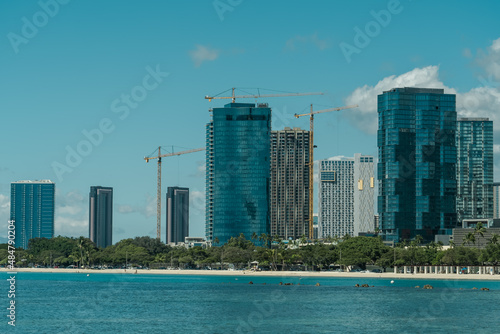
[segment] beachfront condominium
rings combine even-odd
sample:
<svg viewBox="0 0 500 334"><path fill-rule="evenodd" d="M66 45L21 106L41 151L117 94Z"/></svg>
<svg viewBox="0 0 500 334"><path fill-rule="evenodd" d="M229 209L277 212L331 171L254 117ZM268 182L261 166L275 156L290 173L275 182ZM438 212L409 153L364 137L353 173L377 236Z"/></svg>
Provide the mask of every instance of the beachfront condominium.
<svg viewBox="0 0 500 334"><path fill-rule="evenodd" d="M270 218L269 207L270 165L271 111L267 104L228 103L223 108L212 108L212 120L206 126L206 234L207 241L222 244L226 243L231 237L237 237L242 233L248 240L255 234L269 233L269 222Z"/></svg>
<svg viewBox="0 0 500 334"><path fill-rule="evenodd" d="M310 217L309 180L309 154L310 132L299 128L290 128L286 127L284 130L272 131L271 138L271 174L270 197L270 231L272 236L277 235L282 239L289 239L296 240L303 236L309 237L312 230L312 224Z"/></svg>
<svg viewBox="0 0 500 334"><path fill-rule="evenodd" d="M396 241L413 238L419 234L426 240L434 240L435 234L451 234L451 228L456 227L456 164L457 160L456 141L457 113L454 94L445 94L443 89L413 88L395 88L378 95L378 175L379 185L378 208L381 228L386 239Z"/></svg>
<svg viewBox="0 0 500 334"><path fill-rule="evenodd" d="M15 231L15 247L27 249L29 244L29 240L35 238L52 238L54 234L55 193L55 183L49 180L42 180L40 181L20 181L11 183L11 196L10 219L14 221Z"/></svg>
<svg viewBox="0 0 500 334"><path fill-rule="evenodd" d="M494 209L493 192L493 122L486 118L459 118L457 124L457 215L458 223L461 223L463 219L471 219L492 218Z"/></svg>
<svg viewBox="0 0 500 334"><path fill-rule="evenodd" d="M185 238L189 236L189 188L175 187L168 187L167 191L166 208L166 240L167 244L172 244L174 245L185 242Z"/></svg>
<svg viewBox="0 0 500 334"><path fill-rule="evenodd" d="M319 210L318 233L319 238L334 237L341 237L347 234L351 236L358 236L360 232L374 231L373 217L374 213L374 161L372 156L366 156L359 154L355 154L354 158L335 158L331 160L321 160L319 164Z"/></svg>
<svg viewBox="0 0 500 334"><path fill-rule="evenodd" d="M89 239L96 244L97 247L101 248L105 248L112 245L113 208L113 187L91 186L89 196Z"/></svg>

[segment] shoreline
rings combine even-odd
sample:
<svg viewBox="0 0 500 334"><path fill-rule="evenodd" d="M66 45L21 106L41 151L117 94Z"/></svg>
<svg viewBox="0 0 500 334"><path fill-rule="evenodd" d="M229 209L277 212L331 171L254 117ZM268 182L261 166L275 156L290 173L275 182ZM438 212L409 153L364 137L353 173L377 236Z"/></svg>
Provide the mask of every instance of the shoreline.
<svg viewBox="0 0 500 334"><path fill-rule="evenodd" d="M398 279L425 279L448 280L477 280L500 281L500 275L480 274L401 274L397 274L389 272L383 273L336 272L317 272L295 271L265 271L257 272L246 270L228 271L230 270L164 270L120 269L106 269L102 270L88 269L68 269L62 268L58 269L48 268L15 268L15 270L10 270L6 268L0 268L0 272L13 272L20 273L24 272L35 273L56 273L79 274L126 274L149 275L168 275L205 276L237 276L260 277L307 277L330 278L375 278Z"/></svg>

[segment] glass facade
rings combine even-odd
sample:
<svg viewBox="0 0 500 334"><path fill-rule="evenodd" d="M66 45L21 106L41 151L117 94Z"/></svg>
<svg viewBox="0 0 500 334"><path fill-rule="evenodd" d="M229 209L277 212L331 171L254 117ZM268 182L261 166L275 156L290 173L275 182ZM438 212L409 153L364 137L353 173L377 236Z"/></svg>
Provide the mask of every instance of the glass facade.
<svg viewBox="0 0 500 334"><path fill-rule="evenodd" d="M212 121L206 126L206 237L209 242L218 239L219 244L224 244L232 237L236 237L243 233L248 240L254 232L258 235L269 232L270 213L269 208L270 164L271 118L271 109L265 104L256 105L245 103L230 103L221 108L212 108Z"/></svg>
<svg viewBox="0 0 500 334"><path fill-rule="evenodd" d="M33 238L52 238L54 234L55 193L55 184L47 179L40 181L21 181L11 183L11 204L10 219L15 221L15 247L19 248L27 249L29 240Z"/></svg>
<svg viewBox="0 0 500 334"><path fill-rule="evenodd" d="M104 248L112 245L112 233L113 211L113 188L111 187L91 186L89 196L89 239L96 244L97 247Z"/></svg>
<svg viewBox="0 0 500 334"><path fill-rule="evenodd" d="M185 242L185 238L189 236L189 188L173 187L168 187L166 205L166 217L167 221L166 228L166 238L167 244L176 244Z"/></svg>
<svg viewBox="0 0 500 334"><path fill-rule="evenodd" d="M378 174L379 186L378 207L380 224L386 239L397 241L421 235L425 240L433 240L435 234L449 234L457 222L456 215L456 169L457 153L455 140L457 123L455 94L444 94L444 89L408 88L395 88L378 96L378 145L379 153Z"/></svg>
<svg viewBox="0 0 500 334"><path fill-rule="evenodd" d="M457 153L458 157L457 170L457 208L458 222L460 223L463 219L492 218L494 209L493 194L493 122L486 118L460 118L457 124Z"/></svg>

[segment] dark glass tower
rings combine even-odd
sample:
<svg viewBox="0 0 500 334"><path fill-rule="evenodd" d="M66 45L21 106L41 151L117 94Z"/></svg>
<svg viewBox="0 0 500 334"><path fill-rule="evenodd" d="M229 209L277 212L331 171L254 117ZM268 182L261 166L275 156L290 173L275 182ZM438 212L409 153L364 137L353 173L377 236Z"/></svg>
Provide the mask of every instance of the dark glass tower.
<svg viewBox="0 0 500 334"><path fill-rule="evenodd" d="M89 239L95 243L97 247L104 248L112 245L112 232L113 210L113 188L111 187L91 186L89 197Z"/></svg>
<svg viewBox="0 0 500 334"><path fill-rule="evenodd" d="M245 103L230 103L221 108L214 108L211 122L207 124L206 151L206 237L209 242L218 238L219 244L224 244L232 237L236 237L243 233L247 239L251 238L254 232L258 235L269 232L270 214L269 209L270 157L271 123L271 110L266 103L257 105Z"/></svg>
<svg viewBox="0 0 500 334"><path fill-rule="evenodd" d="M15 247L27 249L29 240L33 238L52 238L54 234L55 193L55 184L49 180L42 180L40 181L20 181L11 183L11 202L10 219L15 221Z"/></svg>
<svg viewBox="0 0 500 334"><path fill-rule="evenodd" d="M435 234L449 234L457 222L456 215L456 169L457 153L455 140L457 125L455 94L444 94L444 89L410 88L395 88L378 96L378 117L379 121L378 140L379 155L378 172L379 188L378 207L381 227L387 240L410 239L419 234L427 240L432 240Z"/></svg>
<svg viewBox="0 0 500 334"><path fill-rule="evenodd" d="M462 118L458 120L457 139L457 152L458 156L457 175L457 211L459 224L464 219L471 219L492 218L494 209L493 204L493 122L486 118Z"/></svg>
<svg viewBox="0 0 500 334"><path fill-rule="evenodd" d="M189 236L189 188L172 187L168 187L166 205L167 232L166 239L167 243L184 243L185 237Z"/></svg>

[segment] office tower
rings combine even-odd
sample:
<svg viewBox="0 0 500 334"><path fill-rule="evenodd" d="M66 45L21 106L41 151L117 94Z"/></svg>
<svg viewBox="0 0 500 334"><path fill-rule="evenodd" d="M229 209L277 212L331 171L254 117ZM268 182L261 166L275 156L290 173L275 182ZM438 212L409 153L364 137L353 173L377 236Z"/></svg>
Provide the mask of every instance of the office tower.
<svg viewBox="0 0 500 334"><path fill-rule="evenodd" d="M189 236L189 188L173 187L168 187L166 205L166 217L167 221L166 228L167 231L166 236L166 240L167 244L171 244L184 243L185 238Z"/></svg>
<svg viewBox="0 0 500 334"><path fill-rule="evenodd" d="M486 118L459 118L457 124L457 134L456 138L457 148L457 213L458 223L461 223L463 219L492 218L494 209L493 196L493 122Z"/></svg>
<svg viewBox="0 0 500 334"><path fill-rule="evenodd" d="M52 238L54 234L55 193L55 184L49 180L43 180L39 181L20 181L11 183L11 197L10 220L15 220L15 246L20 248L27 249L29 240L33 238Z"/></svg>
<svg viewBox="0 0 500 334"><path fill-rule="evenodd" d="M221 108L212 108L212 121L206 125L206 234L207 241L224 244L232 237L237 237L242 233L249 240L255 232L258 235L269 232L269 222L270 218L269 207L271 116L271 110L267 104L230 103Z"/></svg>
<svg viewBox="0 0 500 334"><path fill-rule="evenodd" d="M335 160L320 160L320 167L319 194L319 237L324 238L330 236L336 236L341 237L347 234L351 236L358 236L360 232L370 232L374 231L373 217L374 215L374 161L372 156L365 156L358 153L352 158L342 158Z"/></svg>
<svg viewBox="0 0 500 334"><path fill-rule="evenodd" d="M319 166L319 209L318 234L319 238L325 238L329 236L336 237L341 237L347 234L354 236L354 230L354 158L341 158L338 160L321 160Z"/></svg>
<svg viewBox="0 0 500 334"><path fill-rule="evenodd" d="M374 223L374 198L375 194L374 189L375 184L374 173L374 160L373 156L364 156L358 153L354 155L354 190L353 194L354 214L353 219L354 217L353 235L358 236L360 232L374 232L375 228Z"/></svg>
<svg viewBox="0 0 500 334"><path fill-rule="evenodd" d="M283 130L271 132L271 167L270 208L271 222L270 231L272 236L277 235L283 239L298 239L303 235L309 238L309 232L312 226L309 215L309 146L310 138L309 131L303 130L299 128L286 128Z"/></svg>
<svg viewBox="0 0 500 334"><path fill-rule="evenodd" d="M435 234L450 234L452 229L456 224L456 163L457 157L455 140L457 120L454 94L444 94L444 89L408 88L395 88L378 96L378 147L379 151L378 174L379 186L378 209L381 227L387 240L396 241L413 238L419 234L426 240L434 240Z"/></svg>
<svg viewBox="0 0 500 334"><path fill-rule="evenodd" d="M497 219L500 218L500 184L499 182L495 182L492 187L493 189L493 218Z"/></svg>
<svg viewBox="0 0 500 334"><path fill-rule="evenodd" d="M105 248L112 245L112 233L113 211L113 188L111 187L91 186L89 196L89 239L96 244L97 247L101 248Z"/></svg>

